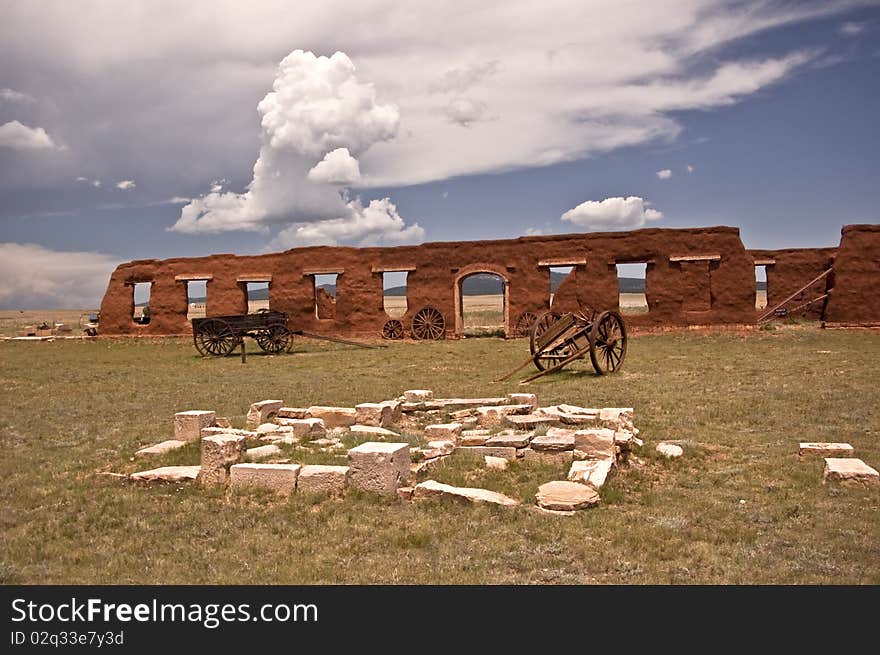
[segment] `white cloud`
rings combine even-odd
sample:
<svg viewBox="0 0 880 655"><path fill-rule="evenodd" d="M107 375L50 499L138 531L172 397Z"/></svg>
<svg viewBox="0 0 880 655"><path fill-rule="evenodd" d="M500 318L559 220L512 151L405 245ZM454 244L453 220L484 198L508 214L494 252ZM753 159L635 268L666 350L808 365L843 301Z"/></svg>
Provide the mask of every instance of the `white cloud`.
<svg viewBox="0 0 880 655"><path fill-rule="evenodd" d="M14 119L0 126L0 147L7 147L18 151L48 149L53 149L57 147L52 139L42 127L31 128Z"/></svg>
<svg viewBox="0 0 880 655"><path fill-rule="evenodd" d="M355 67L346 54L338 52L327 58L297 49L284 58L278 67L272 90L258 105L262 125L260 154L253 168L253 178L244 193L226 192L216 183L207 194L182 207L180 218L170 230L187 233L218 232L234 230L267 231L269 226L328 221L359 222L358 207L340 192L339 182L328 183L337 173L349 179L360 172L355 158L375 144L393 138L398 130L399 114L396 105L377 103L374 85L358 79Z"/></svg>
<svg viewBox="0 0 880 655"><path fill-rule="evenodd" d="M524 235L527 236L534 236L543 235L544 233L541 228L534 227L530 227L525 230Z"/></svg>
<svg viewBox="0 0 880 655"><path fill-rule="evenodd" d="M360 181L360 171L358 161L349 152L347 148L342 147L331 151L325 155L323 159L310 170L307 177L310 182L344 185L350 185Z"/></svg>
<svg viewBox="0 0 880 655"><path fill-rule="evenodd" d="M106 289L111 273L120 262L110 255L100 253L55 251L35 244L0 243L0 307L14 309L79 308L97 308Z"/></svg>
<svg viewBox="0 0 880 655"><path fill-rule="evenodd" d="M844 22L839 28L839 32L847 36L855 36L862 33L866 28L866 24L862 22Z"/></svg>
<svg viewBox="0 0 880 655"><path fill-rule="evenodd" d="M137 186L133 180L123 180L116 183L115 188L122 190L129 190L134 188Z"/></svg>
<svg viewBox="0 0 880 655"><path fill-rule="evenodd" d="M656 171L656 175L659 179L664 180L671 178L673 174L670 169L662 169L664 170Z"/></svg>
<svg viewBox="0 0 880 655"><path fill-rule="evenodd" d="M585 201L562 215L561 220L570 222L576 225L591 229L604 230L630 229L644 226L647 221L656 220L663 217L662 212L648 207L650 203L637 196L624 197L610 197L600 201Z"/></svg>
<svg viewBox="0 0 880 655"><path fill-rule="evenodd" d="M358 199L350 204L352 211L348 217L291 226L282 231L270 245L270 248L281 249L313 245L326 245L349 244L363 246L411 244L424 240L424 231L417 223L407 226L398 213L396 207L387 197L381 200L372 200L367 207L363 207Z"/></svg>
<svg viewBox="0 0 880 655"><path fill-rule="evenodd" d="M449 121L460 125L464 127L468 127L473 123L483 119L487 109L487 105L480 101L471 98L463 97L455 97L444 107L444 111Z"/></svg>
<svg viewBox="0 0 880 655"><path fill-rule="evenodd" d="M692 165L688 164L686 167L688 173L693 173L695 169Z"/></svg>
<svg viewBox="0 0 880 655"><path fill-rule="evenodd" d="M34 102L34 98L26 93L19 92L9 88L0 88L0 101L11 103L29 103Z"/></svg>

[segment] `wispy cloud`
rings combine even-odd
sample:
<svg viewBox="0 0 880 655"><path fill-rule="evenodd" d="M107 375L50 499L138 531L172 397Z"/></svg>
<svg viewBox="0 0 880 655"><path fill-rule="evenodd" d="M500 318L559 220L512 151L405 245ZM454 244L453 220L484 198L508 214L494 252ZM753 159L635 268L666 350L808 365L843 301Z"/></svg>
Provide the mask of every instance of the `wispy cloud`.
<svg viewBox="0 0 880 655"><path fill-rule="evenodd" d="M116 183L115 186L117 189L124 190L128 190L136 188L136 183L132 180L123 180Z"/></svg>
<svg viewBox="0 0 880 655"><path fill-rule="evenodd" d="M670 169L664 169L656 172L656 175L659 179L664 180L670 179L674 175Z"/></svg>

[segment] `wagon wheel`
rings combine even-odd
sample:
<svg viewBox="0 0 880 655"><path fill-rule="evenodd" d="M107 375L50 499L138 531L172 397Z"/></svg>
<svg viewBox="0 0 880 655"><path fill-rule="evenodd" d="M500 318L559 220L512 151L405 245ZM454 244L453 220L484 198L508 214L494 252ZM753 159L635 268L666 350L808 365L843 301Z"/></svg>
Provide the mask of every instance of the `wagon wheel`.
<svg viewBox="0 0 880 655"><path fill-rule="evenodd" d="M537 344L539 338L562 316L558 313L553 311L547 311L540 314L532 324L529 334L530 338L530 349L531 353L534 357L534 363L537 368L542 371L555 366L572 355L571 350L566 344L548 351L544 351L539 356Z"/></svg>
<svg viewBox="0 0 880 655"><path fill-rule="evenodd" d="M399 340L404 338L404 327L402 322L397 319L391 319L386 321L382 329L382 337L391 340Z"/></svg>
<svg viewBox="0 0 880 655"><path fill-rule="evenodd" d="M625 358L627 344L626 329L622 317L616 311L602 312L592 326L589 334L590 350L590 357L594 368L598 374L603 375L614 372L620 368Z"/></svg>
<svg viewBox="0 0 880 655"><path fill-rule="evenodd" d="M292 342L291 333L287 325L280 323L274 323L256 334L255 338L262 351L274 354L278 354L289 349Z"/></svg>
<svg viewBox="0 0 880 655"><path fill-rule="evenodd" d="M532 326L538 317L536 314L530 311L525 311L518 316L512 335L513 338L519 338L528 336Z"/></svg>
<svg viewBox="0 0 880 655"><path fill-rule="evenodd" d="M422 340L435 340L442 339L445 335L445 320L441 312L433 306L426 306L417 312L413 318L411 324L411 331L414 338Z"/></svg>
<svg viewBox="0 0 880 655"><path fill-rule="evenodd" d="M533 322L529 331L530 341L530 350L533 356L537 349L536 344L541 335L556 321L562 316L558 312L546 311L537 316Z"/></svg>
<svg viewBox="0 0 880 655"><path fill-rule="evenodd" d="M203 356L209 355L224 356L230 353L240 341L240 337L235 334L229 324L221 319L214 318L203 321L194 333L194 344L199 353Z"/></svg>

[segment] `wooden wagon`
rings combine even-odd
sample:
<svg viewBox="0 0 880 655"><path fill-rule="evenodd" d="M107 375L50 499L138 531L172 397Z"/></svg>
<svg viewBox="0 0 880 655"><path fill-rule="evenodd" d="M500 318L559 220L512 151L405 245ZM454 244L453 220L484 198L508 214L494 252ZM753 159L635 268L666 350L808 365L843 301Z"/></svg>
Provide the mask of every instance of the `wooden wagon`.
<svg viewBox="0 0 880 655"><path fill-rule="evenodd" d="M273 311L261 311L253 314L222 316L192 319L194 345L200 354L206 355L224 356L230 354L241 342L244 337L248 336L256 340L262 350L269 353L276 354L287 351L292 343L292 333L288 326L288 313Z"/></svg>

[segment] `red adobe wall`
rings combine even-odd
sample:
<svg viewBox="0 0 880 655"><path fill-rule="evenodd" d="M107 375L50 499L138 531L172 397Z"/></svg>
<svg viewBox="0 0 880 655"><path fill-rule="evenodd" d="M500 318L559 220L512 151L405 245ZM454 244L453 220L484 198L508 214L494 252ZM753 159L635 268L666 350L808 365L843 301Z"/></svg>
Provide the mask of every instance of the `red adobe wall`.
<svg viewBox="0 0 880 655"><path fill-rule="evenodd" d="M214 255L207 257L136 261L120 265L113 273L101 307L101 335L160 335L188 333L186 284L176 277L207 277L207 316L246 313L245 282L270 279L270 308L290 313L291 327L324 334L351 335L377 335L388 318L384 311L382 270L407 270L407 314L402 320L408 332L413 315L427 304L438 308L445 317L448 337L460 334L461 279L475 272L495 273L505 280L507 291L506 323L509 335L523 311L538 313L549 308L549 266L578 263L572 274L557 291L553 309L578 309L578 303L600 310L618 308L616 263L647 261L647 314L627 316L627 323L637 326L747 324L755 321L753 260L742 245L737 227L684 229L651 229L623 232L524 237L510 240L430 243L389 248L311 247L258 256ZM315 318L314 274L338 273L334 319ZM141 326L132 321L134 282L152 282L150 303L151 323Z"/></svg>
<svg viewBox="0 0 880 655"><path fill-rule="evenodd" d="M771 309L788 298L811 281L833 266L837 248L801 248L799 249L765 250L748 250L749 254L754 258L756 265L765 264L767 279L767 309ZM834 272L798 294L787 306L790 310L822 295L834 284ZM823 315L825 301L817 301L793 313L788 316L820 320ZM758 310L759 315L766 310Z"/></svg>
<svg viewBox="0 0 880 655"><path fill-rule="evenodd" d="M834 265L835 273L835 283L828 302L825 318L829 323L872 325L880 325L880 225L848 225L843 227L841 239Z"/></svg>

